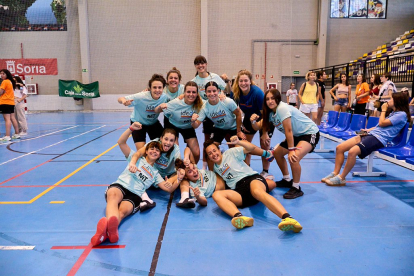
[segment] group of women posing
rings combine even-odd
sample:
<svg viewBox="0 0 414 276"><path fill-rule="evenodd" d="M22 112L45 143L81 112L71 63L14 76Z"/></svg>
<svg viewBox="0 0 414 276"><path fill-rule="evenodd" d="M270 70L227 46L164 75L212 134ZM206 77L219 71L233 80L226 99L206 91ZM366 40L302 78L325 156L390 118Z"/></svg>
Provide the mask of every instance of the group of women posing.
<svg viewBox="0 0 414 276"><path fill-rule="evenodd" d="M230 99L221 93L225 85L217 74L207 72L207 62L203 56L197 56L194 62L197 72L197 76L182 87L180 83L181 73L175 68L169 71L166 80L160 75L154 74L148 84L148 90L132 95L119 98L119 103L135 108L130 117L131 125L121 136L118 143L128 162L125 169L115 182L109 186L106 192L107 208L105 217L99 220L96 233L90 241L96 246L109 237L110 242L115 242L119 239L118 226L123 218L140 210L143 211L156 205L146 194L146 189L154 186L170 193L180 186L181 198L176 206L186 208L193 208L196 200L200 205L207 205L207 197L212 197L219 207L232 218L231 223L238 229L253 225L254 219L243 215L239 209L261 202L271 211L283 220L277 226L283 231L301 232L302 227L269 192L276 187L289 188L283 197L287 199L293 199L304 195L300 185L301 170L300 161L308 153L313 151L319 140L319 130L315 123L307 116L296 108L281 101L281 94L277 89L271 89L264 93L253 83L251 73L245 70L240 71L234 83ZM204 139L203 158L209 164L198 170L197 165L201 154L195 129L203 124ZM283 174L282 180L276 182L267 174L268 162L274 158ZM270 138L275 127L285 135L285 139L275 150L270 150ZM251 154L263 157L263 172L259 174L250 167L250 158ZM179 133L187 145L181 158L178 144ZM260 148L250 143L258 130L260 132L261 144ZM308 90L319 98L320 94L318 86L311 84ZM130 149L125 142L132 135L137 151ZM223 153L218 145L225 139L230 148ZM158 120L160 112L164 112L164 128ZM291 168L293 180L289 173L286 156ZM385 123L398 127L394 120ZM398 104L389 106L398 110ZM147 133L151 141L146 143Z"/></svg>

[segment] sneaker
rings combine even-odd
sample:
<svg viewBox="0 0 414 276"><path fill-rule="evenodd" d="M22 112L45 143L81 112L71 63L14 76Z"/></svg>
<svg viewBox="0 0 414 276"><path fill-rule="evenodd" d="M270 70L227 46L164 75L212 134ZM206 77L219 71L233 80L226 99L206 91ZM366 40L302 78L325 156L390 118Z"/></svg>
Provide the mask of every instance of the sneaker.
<svg viewBox="0 0 414 276"><path fill-rule="evenodd" d="M107 227L109 239L111 243L116 243L119 239L119 235L118 230L119 222L117 217L113 216L109 218L108 223L108 227Z"/></svg>
<svg viewBox="0 0 414 276"><path fill-rule="evenodd" d="M140 205L140 211L143 212L150 209L154 208L156 206L156 202L153 201L152 203L147 200L143 200Z"/></svg>
<svg viewBox="0 0 414 276"><path fill-rule="evenodd" d="M108 221L106 217L104 217L100 219L97 225L97 229L95 234L91 239L91 244L94 246L96 246L100 244L108 238L107 231L107 229Z"/></svg>
<svg viewBox="0 0 414 276"><path fill-rule="evenodd" d="M274 148L272 147L267 151L272 155L268 158L265 159L269 162L272 162L274 159L274 154L273 156Z"/></svg>
<svg viewBox="0 0 414 276"><path fill-rule="evenodd" d="M326 185L331 186L344 186L346 185L346 181L345 180L340 178L338 174L337 176L336 176L332 178L328 179L325 181Z"/></svg>
<svg viewBox="0 0 414 276"><path fill-rule="evenodd" d="M264 171L263 170L260 174L263 178L273 180L274 178L274 176Z"/></svg>
<svg viewBox="0 0 414 276"><path fill-rule="evenodd" d="M289 231L291 230L295 232L295 233L299 233L302 229L302 227L299 222L292 218L289 217L284 219L279 223L278 228L282 231Z"/></svg>
<svg viewBox="0 0 414 276"><path fill-rule="evenodd" d="M283 198L288 199L294 199L298 197L303 196L304 193L303 192L299 186L299 189L295 188L296 187L291 187L290 190L283 195Z"/></svg>
<svg viewBox="0 0 414 276"><path fill-rule="evenodd" d="M27 132L20 132L19 135L22 136L27 136Z"/></svg>
<svg viewBox="0 0 414 276"><path fill-rule="evenodd" d="M20 139L20 135L18 134L14 134L13 136L12 134L12 139Z"/></svg>
<svg viewBox="0 0 414 276"><path fill-rule="evenodd" d="M180 208L194 208L195 206L195 205L194 201L188 198L186 198L182 203L178 202L177 204L176 202L176 206Z"/></svg>
<svg viewBox="0 0 414 276"><path fill-rule="evenodd" d="M332 178L336 176L333 172L331 173L327 176L321 179L321 182L326 183L326 180Z"/></svg>
<svg viewBox="0 0 414 276"><path fill-rule="evenodd" d="M5 136L1 138L0 141L1 142L7 142L11 141L11 140L10 136Z"/></svg>
<svg viewBox="0 0 414 276"><path fill-rule="evenodd" d="M245 227L249 227L253 226L254 220L255 219L248 217L244 216L240 216L238 217L234 217L231 221L231 222L234 227L238 229L242 229Z"/></svg>
<svg viewBox="0 0 414 276"><path fill-rule="evenodd" d="M276 187L281 188L291 188L293 184L293 179L292 179L289 181L288 181L284 179L281 180L276 182Z"/></svg>

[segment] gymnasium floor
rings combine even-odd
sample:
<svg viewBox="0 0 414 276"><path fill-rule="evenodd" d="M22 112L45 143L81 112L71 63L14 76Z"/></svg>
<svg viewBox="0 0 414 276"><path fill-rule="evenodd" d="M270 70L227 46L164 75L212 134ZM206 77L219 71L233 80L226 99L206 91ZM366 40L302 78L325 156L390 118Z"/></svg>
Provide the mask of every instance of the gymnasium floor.
<svg viewBox="0 0 414 276"><path fill-rule="evenodd" d="M107 185L115 181L127 164L115 143L129 123L129 112L96 112L90 113L68 112L63 113L41 113L28 115L29 135L20 141L0 145L0 275L239 275L414 275L414 172L379 159L375 161L374 169L387 172L387 177L365 178L348 176L346 187L328 187L319 180L333 170L334 153L311 153L302 162L302 186L305 196L292 200L283 200L284 189L275 189L272 193L303 226L303 231L298 234L281 232L277 227L280 220L261 204L242 210L243 214L255 218L254 227L238 230L232 226L228 217L209 199L208 206L187 210L177 208L178 192L172 197L164 192L151 190L148 195L158 203L154 209L131 216L123 221L120 227L120 241L114 245L107 242L94 249L89 243L97 222L105 213L104 191ZM256 156L250 165L256 170L261 172L261 160ZM277 181L282 177L274 161L270 168ZM364 171L366 160L357 162L354 171ZM272 141L273 146L284 138L276 131ZM336 142L326 142L325 147L335 148ZM0 121L0 131L4 136L4 120ZM201 127L196 132L202 138ZM257 135L254 141L258 144Z"/></svg>

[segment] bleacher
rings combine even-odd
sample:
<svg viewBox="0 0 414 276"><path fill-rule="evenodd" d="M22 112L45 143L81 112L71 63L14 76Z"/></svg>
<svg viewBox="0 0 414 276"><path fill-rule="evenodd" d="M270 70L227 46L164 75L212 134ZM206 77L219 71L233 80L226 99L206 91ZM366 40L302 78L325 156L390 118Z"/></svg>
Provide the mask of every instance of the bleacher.
<svg viewBox="0 0 414 276"><path fill-rule="evenodd" d="M379 121L379 117L370 117L367 121L365 115L352 114L343 112L339 113L335 111L329 111L327 121L319 126L321 138L319 143L321 148L315 150L315 152L333 152L335 149L325 149L325 139L327 139L340 143L352 137L357 135L356 132L366 128L367 129L376 126ZM413 130L409 135L409 123L404 127L401 131L387 146L377 151L370 154L368 158L367 169L365 172L353 172L353 176L385 176L387 172L373 172L373 167L374 157L380 158L414 171L414 134ZM409 137L407 142L408 135Z"/></svg>
<svg viewBox="0 0 414 276"><path fill-rule="evenodd" d="M350 84L356 84L356 79L358 74L364 74L368 82L372 74L382 74L386 72L391 72L393 82L397 84L400 83L414 83L414 29L412 29L399 36L395 39L378 46L374 49L353 60L348 63L314 69L311 70L317 71L324 70L328 76L326 83L327 85L333 87L339 80L340 73L345 73L349 76Z"/></svg>

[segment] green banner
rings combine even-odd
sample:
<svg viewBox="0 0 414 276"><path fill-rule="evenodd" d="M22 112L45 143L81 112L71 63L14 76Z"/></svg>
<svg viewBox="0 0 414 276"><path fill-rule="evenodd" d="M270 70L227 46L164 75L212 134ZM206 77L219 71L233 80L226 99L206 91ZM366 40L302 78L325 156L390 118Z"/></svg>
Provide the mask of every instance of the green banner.
<svg viewBox="0 0 414 276"><path fill-rule="evenodd" d="M61 97L65 97L88 98L95 98L100 97L99 92L99 83L98 81L88 84L83 84L77 81L73 80L59 80L59 96Z"/></svg>

